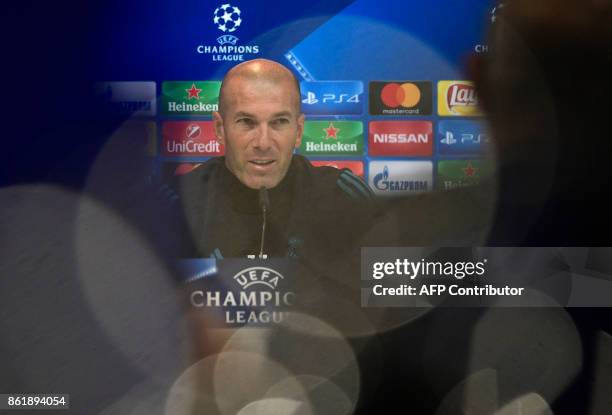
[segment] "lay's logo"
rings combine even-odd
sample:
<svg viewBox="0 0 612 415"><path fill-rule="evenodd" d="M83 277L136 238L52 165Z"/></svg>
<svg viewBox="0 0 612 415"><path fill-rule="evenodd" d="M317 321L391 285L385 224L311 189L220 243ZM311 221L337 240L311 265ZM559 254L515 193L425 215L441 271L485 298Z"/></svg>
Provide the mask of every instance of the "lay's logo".
<svg viewBox="0 0 612 415"><path fill-rule="evenodd" d="M478 106L478 97L473 83L469 81L438 81L438 114L444 116L479 116L483 115Z"/></svg>

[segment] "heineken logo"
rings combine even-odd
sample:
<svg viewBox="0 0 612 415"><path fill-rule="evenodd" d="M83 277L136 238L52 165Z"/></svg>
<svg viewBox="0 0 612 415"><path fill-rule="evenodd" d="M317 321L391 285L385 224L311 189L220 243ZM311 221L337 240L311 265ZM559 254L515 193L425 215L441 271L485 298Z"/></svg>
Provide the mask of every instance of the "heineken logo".
<svg viewBox="0 0 612 415"><path fill-rule="evenodd" d="M169 81L162 84L162 113L165 115L209 115L218 110L218 101L221 81Z"/></svg>
<svg viewBox="0 0 612 415"><path fill-rule="evenodd" d="M471 162L468 162L466 167L464 168L462 168L465 177L469 177L472 178L476 177L476 172L479 170L473 167Z"/></svg>
<svg viewBox="0 0 612 415"><path fill-rule="evenodd" d="M197 88L194 82L189 89L185 89L188 95L187 95L186 99L190 100L193 99L199 100L200 98L199 94L202 90L201 88Z"/></svg>
<svg viewBox="0 0 612 415"><path fill-rule="evenodd" d="M325 139L333 138L337 139L338 137L337 135L340 130L339 128L336 128L332 125L334 124L330 122L329 126L325 129L324 130L326 134Z"/></svg>
<svg viewBox="0 0 612 415"><path fill-rule="evenodd" d="M300 151L304 155L363 155L364 149L363 125L361 121L306 121Z"/></svg>
<svg viewBox="0 0 612 415"><path fill-rule="evenodd" d="M446 160L438 162L438 170L437 179L438 187L442 190L449 190L474 185L484 178L492 175L492 167L490 163L485 160Z"/></svg>

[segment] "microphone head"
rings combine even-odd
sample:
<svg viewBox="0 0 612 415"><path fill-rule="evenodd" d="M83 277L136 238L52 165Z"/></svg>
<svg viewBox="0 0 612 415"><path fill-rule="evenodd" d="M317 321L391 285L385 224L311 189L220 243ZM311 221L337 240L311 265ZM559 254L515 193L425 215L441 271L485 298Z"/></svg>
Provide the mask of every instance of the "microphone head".
<svg viewBox="0 0 612 415"><path fill-rule="evenodd" d="M270 201L268 191L264 186L262 186L259 191L259 204L263 211L269 211L270 209Z"/></svg>

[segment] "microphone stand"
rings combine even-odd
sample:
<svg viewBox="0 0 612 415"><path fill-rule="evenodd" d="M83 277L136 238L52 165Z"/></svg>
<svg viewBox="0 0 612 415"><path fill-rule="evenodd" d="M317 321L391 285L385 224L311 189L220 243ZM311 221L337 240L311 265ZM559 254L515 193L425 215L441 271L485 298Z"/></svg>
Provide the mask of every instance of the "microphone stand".
<svg viewBox="0 0 612 415"><path fill-rule="evenodd" d="M260 259L264 258L264 254L263 254L265 235L267 219L267 213L270 207L270 201L267 189L262 186L259 191L259 204L261 208L262 212L262 229L259 256Z"/></svg>

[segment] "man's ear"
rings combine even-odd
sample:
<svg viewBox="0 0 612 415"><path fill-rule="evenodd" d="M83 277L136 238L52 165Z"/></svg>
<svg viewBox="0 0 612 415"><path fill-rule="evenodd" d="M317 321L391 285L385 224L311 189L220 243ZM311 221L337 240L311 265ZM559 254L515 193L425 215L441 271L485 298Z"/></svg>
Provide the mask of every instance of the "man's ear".
<svg viewBox="0 0 612 415"><path fill-rule="evenodd" d="M300 147L302 139L304 128L305 117L303 113L302 113L298 116L297 121L297 137L295 145L295 149L296 148Z"/></svg>
<svg viewBox="0 0 612 415"><path fill-rule="evenodd" d="M223 119L219 112L216 111L212 113L215 133L217 140L220 144L224 144L225 135L224 130L223 123Z"/></svg>

